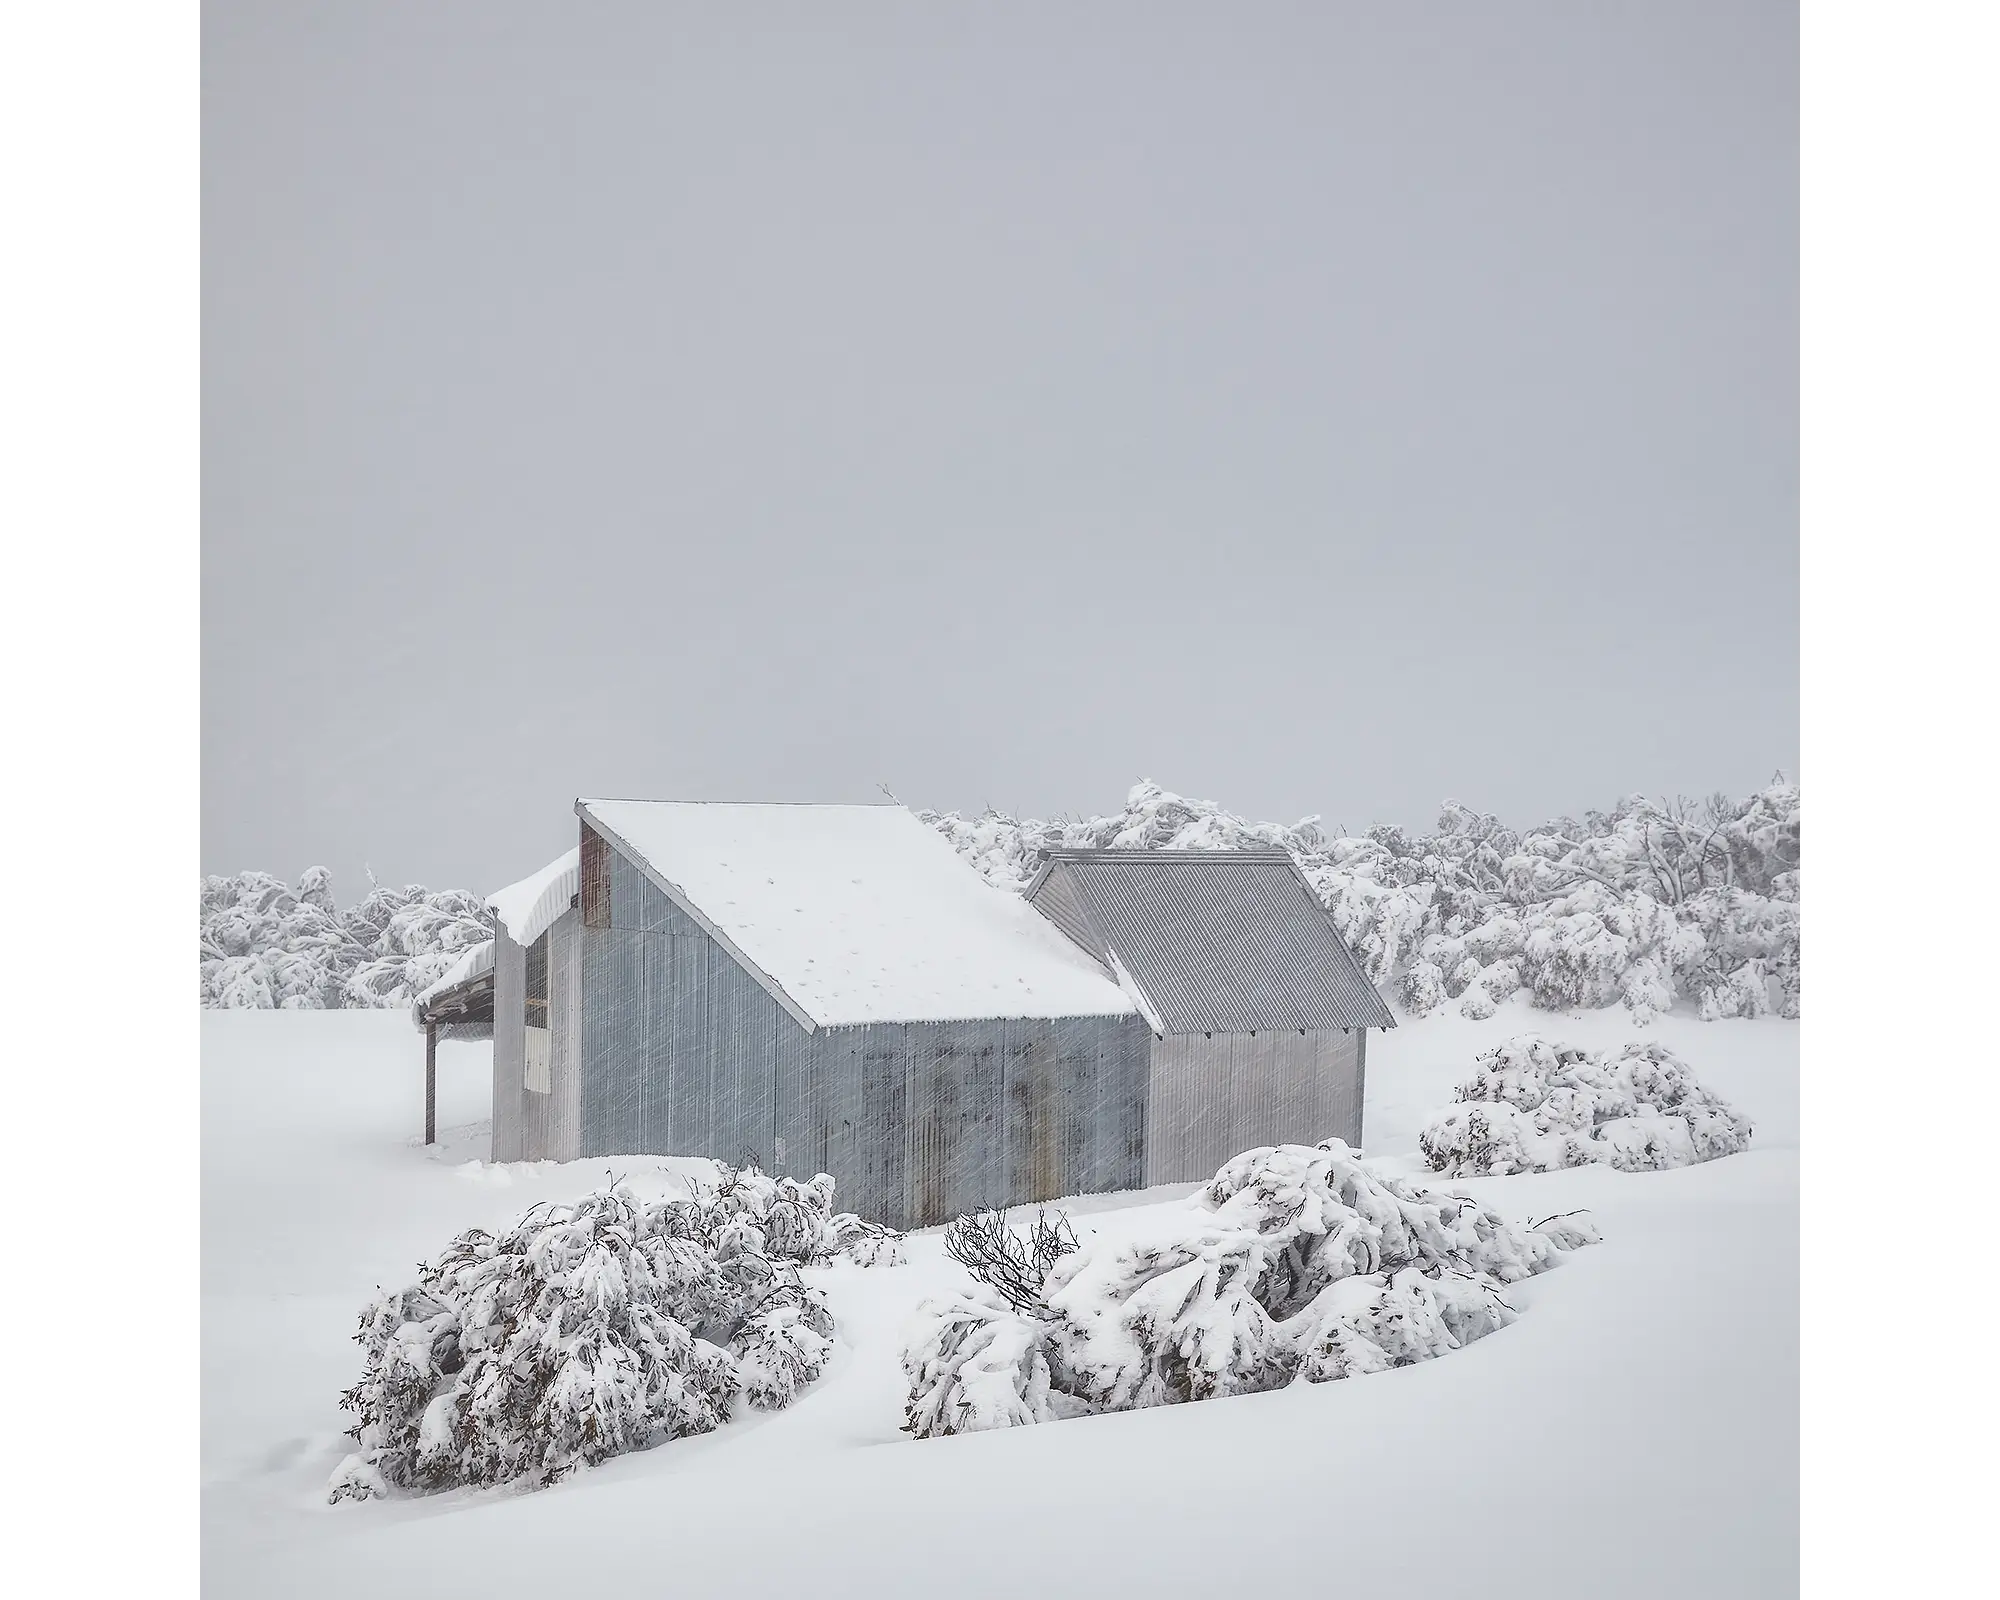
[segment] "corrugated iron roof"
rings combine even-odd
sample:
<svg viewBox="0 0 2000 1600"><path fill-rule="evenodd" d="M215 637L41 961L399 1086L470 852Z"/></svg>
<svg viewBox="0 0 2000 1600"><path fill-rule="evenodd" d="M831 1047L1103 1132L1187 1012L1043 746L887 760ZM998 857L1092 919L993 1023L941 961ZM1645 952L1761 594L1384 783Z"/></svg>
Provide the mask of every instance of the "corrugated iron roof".
<svg viewBox="0 0 2000 1600"><path fill-rule="evenodd" d="M1393 1027L1395 1021L1288 852L1281 850L1207 851L1202 850L1061 850L1047 860L1025 893L1070 936L1106 967L1121 972L1142 991L1147 1011L1164 1033L1238 1033L1271 1029Z"/></svg>

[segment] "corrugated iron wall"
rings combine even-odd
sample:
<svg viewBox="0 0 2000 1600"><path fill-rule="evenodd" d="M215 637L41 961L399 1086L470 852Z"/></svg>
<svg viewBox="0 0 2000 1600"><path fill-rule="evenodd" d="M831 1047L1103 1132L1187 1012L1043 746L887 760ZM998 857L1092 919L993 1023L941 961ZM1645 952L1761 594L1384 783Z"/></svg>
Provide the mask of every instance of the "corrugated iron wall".
<svg viewBox="0 0 2000 1600"><path fill-rule="evenodd" d="M495 988L492 1105L492 1159L497 1162L541 1158L542 1152L526 1142L523 1105L524 1043L525 952L496 921L493 938Z"/></svg>
<svg viewBox="0 0 2000 1600"><path fill-rule="evenodd" d="M513 1160L651 1153L756 1159L765 1169L800 1177L831 1171L843 1207L897 1226L930 1226L972 1209L1206 1178L1231 1155L1262 1144L1360 1138L1366 1030L1152 1036L1139 1018L1024 1019L882 1024L807 1032L735 961L616 849L603 849L596 897L586 869L581 902L598 910L601 926L573 909L550 930L552 1093L523 1087L524 952L501 932L495 940L494 1159Z"/></svg>
<svg viewBox="0 0 2000 1600"><path fill-rule="evenodd" d="M581 1012L576 1000L581 980L580 920L572 909L547 930L549 1013L552 1030L549 1091L529 1090L525 1081L527 951L496 926L494 945L495 996L492 1111L492 1158L496 1161L553 1159L565 1162L581 1156Z"/></svg>
<svg viewBox="0 0 2000 1600"><path fill-rule="evenodd" d="M807 1032L748 973L617 850L592 851L586 838L581 904L597 910L602 926L572 915L581 1004L565 1007L579 1015L580 1134L574 1154L588 1156L646 1153L756 1159L767 1170L800 1177L831 1171L842 1207L896 1226L926 1226L976 1208L1135 1187L1144 1179L1149 1034L1138 1017L878 1024ZM542 1130L523 1127L508 1155L500 1157L500 1049L496 1046L496 1159L539 1158ZM602 861L596 889L589 867ZM517 974L513 1016L521 1011Z"/></svg>
<svg viewBox="0 0 2000 1600"><path fill-rule="evenodd" d="M541 1143L546 1158L565 1162L581 1156L581 1011L578 1003L581 975L581 920L574 907L559 917L549 930L550 1019L553 1033L550 1092L545 1095L523 1093L529 1104L527 1122L532 1131L539 1120Z"/></svg>
<svg viewBox="0 0 2000 1600"><path fill-rule="evenodd" d="M1233 1155L1248 1149L1287 1142L1311 1144L1336 1136L1359 1148L1362 1129L1362 1059L1366 1031L1263 1032L1252 1034L1176 1034L1152 1041L1150 1083L1146 1111L1146 1184L1205 1180Z"/></svg>

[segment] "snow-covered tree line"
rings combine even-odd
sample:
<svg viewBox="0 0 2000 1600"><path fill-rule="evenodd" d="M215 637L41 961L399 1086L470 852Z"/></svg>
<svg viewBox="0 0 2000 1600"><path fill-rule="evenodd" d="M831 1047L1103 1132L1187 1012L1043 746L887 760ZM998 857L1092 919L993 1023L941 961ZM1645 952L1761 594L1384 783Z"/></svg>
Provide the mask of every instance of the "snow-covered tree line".
<svg viewBox="0 0 2000 1600"><path fill-rule="evenodd" d="M1454 1003L1466 1015L1482 1019L1519 991L1545 1009L1565 1011L1624 1004L1641 1025L1682 997L1695 1000L1706 1018L1800 1013L1800 789L1781 779L1742 800L1719 795L1697 804L1628 797L1606 812L1559 818L1519 833L1457 802L1447 802L1434 830L1422 833L1381 825L1359 835L1327 831L1314 816L1293 824L1249 821L1210 802L1176 796L1148 780L1132 789L1122 812L1083 820L1025 821L992 811L976 816L920 811L991 883L1023 889L1051 850L1070 848L1285 848L1292 853L1372 978L1414 1016Z"/></svg>
<svg viewBox="0 0 2000 1600"><path fill-rule="evenodd" d="M724 1165L719 1185L686 1198L648 1204L618 1184L568 1205L538 1206L497 1237L475 1228L460 1235L407 1286L365 1307L356 1338L366 1351L362 1379L342 1396L358 1449L338 1466L328 1487L331 1501L504 1483L540 1486L615 1455L716 1428L729 1418L738 1396L758 1409L782 1409L825 1369L835 1328L821 1290L804 1282L801 1270L839 1260L890 1266L901 1261L901 1235L832 1209L834 1180L823 1173L808 1184Z"/></svg>
<svg viewBox="0 0 2000 1600"><path fill-rule="evenodd" d="M991 883L1019 891L1055 848L1285 848L1293 854L1373 980L1417 1017L1449 1004L1478 1019L1518 991L1545 1009L1565 1011L1623 1004L1640 1024L1685 996L1708 1018L1800 1013L1800 788L1782 780L1739 801L1718 795L1698 804L1627 797L1611 809L1515 832L1491 817L1450 801L1429 833L1379 826L1360 834L1327 831L1314 816L1293 824L1255 822L1143 781L1113 816L1043 821L920 811ZM375 886L356 907L337 909L326 868L310 868L295 889L262 872L202 880L202 998L204 1006L306 1008L400 1006L441 975L487 933L479 897L463 891Z"/></svg>
<svg viewBox="0 0 2000 1600"><path fill-rule="evenodd" d="M972 1271L983 1287L924 1303L911 1325L902 1358L909 1386L904 1427L921 1438L1262 1391L1299 1381L1322 1382L1432 1359L1506 1325L1517 1316L1504 1287L1555 1265L1565 1251L1597 1241L1596 1228L1581 1214L1519 1225L1463 1197L1436 1194L1369 1172L1344 1142L1256 1149L1235 1157L1155 1235L1116 1245L1043 1220L1025 1237L1008 1230L1004 1216L961 1218L947 1234L947 1251Z"/></svg>
<svg viewBox="0 0 2000 1600"><path fill-rule="evenodd" d="M324 866L307 869L295 889L260 871L203 878L201 892L201 998L204 1007L271 1009L379 1008L401 1006L442 975L470 948L490 936L480 897L463 891L375 885L361 902L343 910L335 904L330 873Z"/></svg>
<svg viewBox="0 0 2000 1600"><path fill-rule="evenodd" d="M1663 1044L1632 1042L1619 1051L1599 1054L1533 1034L1518 1036L1478 1055L1473 1074L1455 1088L1454 1103L1431 1115L1418 1140L1429 1167L1450 1176L1464 1177L1547 1171L1597 1164L1623 1171L1660 1171L1715 1159L1747 1149L1754 1129L1750 1121L1697 1079L1688 1064Z"/></svg>

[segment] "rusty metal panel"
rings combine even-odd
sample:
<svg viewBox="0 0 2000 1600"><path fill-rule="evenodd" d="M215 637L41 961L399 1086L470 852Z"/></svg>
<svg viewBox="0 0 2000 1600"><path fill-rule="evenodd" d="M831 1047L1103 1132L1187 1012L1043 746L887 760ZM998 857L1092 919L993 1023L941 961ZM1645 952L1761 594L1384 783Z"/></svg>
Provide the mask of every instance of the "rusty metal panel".
<svg viewBox="0 0 2000 1600"><path fill-rule="evenodd" d="M924 1025L875 1025L864 1028L859 1064L859 1117L855 1125L856 1191L867 1207L856 1205L857 1213L900 1227L915 1225L909 1180L911 1066L907 1035Z"/></svg>
<svg viewBox="0 0 2000 1600"><path fill-rule="evenodd" d="M911 1111L911 1139L914 1218L922 1225L950 1220L953 1204L951 1154L960 1114L961 1083L951 1074L943 1040L937 1024L915 1024L906 1028Z"/></svg>
<svg viewBox="0 0 2000 1600"><path fill-rule="evenodd" d="M1006 1192L1008 1204L1053 1200L1073 1192L1066 1147L1068 1123L1060 1096L1052 1024L1044 1019L1019 1019L1006 1024L1001 1041L1005 1118Z"/></svg>
<svg viewBox="0 0 2000 1600"><path fill-rule="evenodd" d="M1089 1159L1093 1093L1101 1050L1102 1028L1088 1020L1058 1021L1052 1026L1049 1047L1050 1107L1061 1128L1062 1158L1062 1194L1087 1193L1090 1173ZM1116 1036L1122 1036L1132 1030L1121 1028Z"/></svg>
<svg viewBox="0 0 2000 1600"><path fill-rule="evenodd" d="M913 1035L927 1039L928 1062L913 1044L911 1058L920 1132L919 1215L929 1223L1008 1202L1002 1047L1003 1022L944 1023L911 1026ZM941 1191L941 1207L931 1201Z"/></svg>
<svg viewBox="0 0 2000 1600"><path fill-rule="evenodd" d="M579 908L584 926L595 930L611 927L610 878L610 845L586 823L580 825L579 868Z"/></svg>

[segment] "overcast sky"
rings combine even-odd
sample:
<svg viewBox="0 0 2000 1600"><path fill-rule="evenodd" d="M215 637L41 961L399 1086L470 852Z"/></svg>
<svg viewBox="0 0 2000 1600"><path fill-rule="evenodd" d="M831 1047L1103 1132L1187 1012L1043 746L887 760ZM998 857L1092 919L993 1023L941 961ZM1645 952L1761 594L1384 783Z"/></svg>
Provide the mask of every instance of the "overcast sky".
<svg viewBox="0 0 2000 1600"><path fill-rule="evenodd" d="M378 877L486 890L573 843L575 796L874 800L1043 814L1111 810L1142 775L1259 817L1424 823L1448 795L1525 824L1630 792L1745 791L1798 759L1796 11L1773 3L1054 5L295 4L234 0L205 6L204 871L332 866L343 902Z"/></svg>

